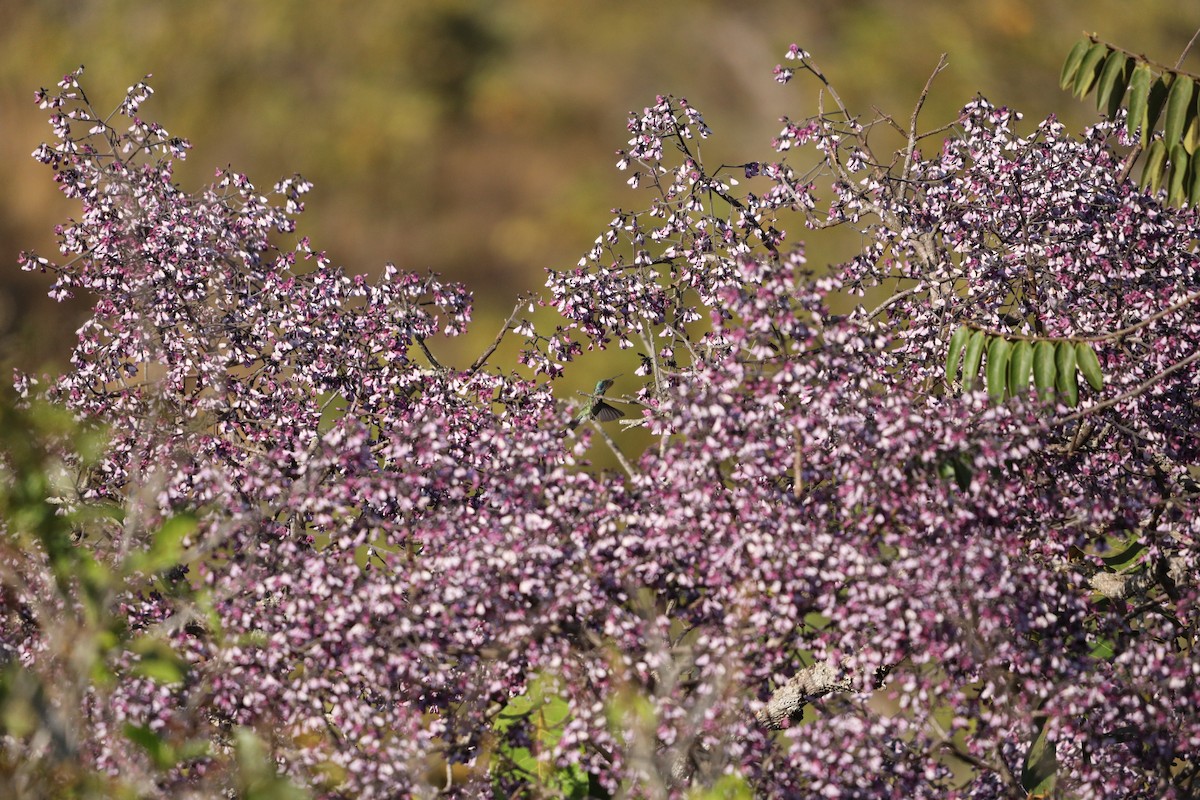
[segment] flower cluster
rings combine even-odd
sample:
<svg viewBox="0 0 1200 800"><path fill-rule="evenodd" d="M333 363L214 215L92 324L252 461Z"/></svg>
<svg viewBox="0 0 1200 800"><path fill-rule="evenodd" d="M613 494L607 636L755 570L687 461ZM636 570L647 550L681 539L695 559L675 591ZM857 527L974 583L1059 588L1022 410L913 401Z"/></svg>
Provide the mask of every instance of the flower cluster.
<svg viewBox="0 0 1200 800"><path fill-rule="evenodd" d="M284 250L309 184L295 177L260 195L244 175L223 171L211 189L188 194L170 180L185 145L135 116L150 87L132 86L121 133L92 111L74 75L40 97L59 139L35 152L84 210L62 233L63 262L26 254L23 264L55 273L55 294L83 291L96 300L67 370L47 395L111 434L104 452L80 474L63 506L116 505L119 522L95 521L81 544L109 563L155 545L172 516L194 515L181 558L146 591L125 591L116 609L128 629L160 637L181 662L179 677L149 679L127 652L108 657L114 678L79 700L91 725L78 744L79 758L111 775L154 759L134 731L151 730L179 754L142 793L230 789L218 755L233 730L257 729L283 772L321 797L545 791L671 796L734 779L766 796L1010 797L1051 790L1080 796L1185 797L1196 792L1200 763L1196 463L1197 219L1128 183L1108 124L1073 139L1051 120L1021 137L1014 113L973 101L938 154L924 159L916 130L896 158L872 153L865 124L843 111L784 126L775 148L792 156L816 143L820 170L793 168L784 159L737 166L751 190L723 170L708 171L692 145L710 132L694 107L665 96L630 122L631 141L617 163L651 199L644 211L621 211L575 269L549 274L547 300L564 318L552 334L510 319L527 344L522 363L552 380L586 345L638 349L644 424L657 441L619 476L592 471L550 388L479 360L467 370L440 365L425 342L466 328L472 303L465 289L388 266L376 283L343 274L303 239ZM1011 335L1095 340L1109 383L1079 409L1022 396L997 404L943 380L944 345L961 323ZM829 271L813 272L784 227L849 224L867 232L862 255ZM48 676L52 617L2 620L0 653ZM33 584L3 589L31 610L51 606L22 596L51 591ZM797 47L784 77L817 69ZM829 177L828 212L819 212L817 174ZM889 289L875 308L844 304Z"/></svg>

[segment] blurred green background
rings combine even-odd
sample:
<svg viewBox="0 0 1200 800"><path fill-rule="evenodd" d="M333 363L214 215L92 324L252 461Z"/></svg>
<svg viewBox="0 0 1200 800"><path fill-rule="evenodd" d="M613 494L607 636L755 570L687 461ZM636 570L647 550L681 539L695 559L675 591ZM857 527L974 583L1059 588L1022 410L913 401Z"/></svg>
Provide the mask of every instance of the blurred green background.
<svg viewBox="0 0 1200 800"><path fill-rule="evenodd" d="M791 41L809 50L851 106L869 114L872 104L904 120L941 51L950 58L927 106L926 122L945 122L976 93L1023 110L1032 121L1055 111L1074 129L1095 119L1094 110L1057 90L1058 69L1071 45L1085 30L1172 64L1200 21L1195 5L1174 0L1075 0L811 0L616 2L612 0L364 0L360 2L184 0L0 0L0 154L7 171L0 203L0 332L6 360L33 369L64 362L85 306L59 306L45 299L48 276L23 274L15 264L21 248L55 254L54 226L77 211L57 194L49 171L28 156L50 133L32 93L82 63L89 96L104 111L115 106L128 86L150 72L156 93L142 113L196 146L176 175L184 187L200 187L219 166L232 165L264 188L295 171L316 182L300 230L351 272L375 272L389 259L405 269L436 271L465 282L476 292L476 324L465 342L440 345L447 361L463 365L490 340L520 291L542 287L545 267L571 268L610 219L610 208L645 205L614 168L614 150L625 146L625 118L663 92L685 97L702 111L716 135L702 146L707 163L736 163L768 157L781 115L800 117L815 112L815 85L802 78L782 88L770 76ZM844 258L857 243L823 236L808 247L816 264ZM635 356L616 353L563 388L590 386L596 371L632 373Z"/></svg>

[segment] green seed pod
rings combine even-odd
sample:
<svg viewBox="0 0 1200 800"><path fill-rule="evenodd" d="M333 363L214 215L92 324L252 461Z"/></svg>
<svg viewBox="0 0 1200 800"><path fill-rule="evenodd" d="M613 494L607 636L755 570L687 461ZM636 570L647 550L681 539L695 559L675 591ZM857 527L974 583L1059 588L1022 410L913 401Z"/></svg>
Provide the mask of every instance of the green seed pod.
<svg viewBox="0 0 1200 800"><path fill-rule="evenodd" d="M945 380L948 385L952 385L957 375L959 364L963 350L971 334L971 329L966 326L960 326L951 337L946 360L945 373Z"/></svg>
<svg viewBox="0 0 1200 800"><path fill-rule="evenodd" d="M981 363L986 337L983 331L976 331L972 335L966 347L963 364L962 381L963 391L970 391L973 385Z"/></svg>
<svg viewBox="0 0 1200 800"><path fill-rule="evenodd" d="M1040 398L1047 401L1052 398L1056 380L1056 373L1054 343L1049 341L1040 341L1034 346L1033 365L1034 382L1038 394Z"/></svg>
<svg viewBox="0 0 1200 800"><path fill-rule="evenodd" d="M1075 406L1078 402L1078 387L1076 373L1076 349L1074 343L1067 341L1062 341L1057 344L1055 355L1056 377L1056 386L1064 401L1069 406Z"/></svg>
<svg viewBox="0 0 1200 800"><path fill-rule="evenodd" d="M1002 337L995 337L991 342L988 349L985 375L989 399L993 402L999 402L1003 400L1006 388L1009 368L1009 360L1012 347L1010 343Z"/></svg>
<svg viewBox="0 0 1200 800"><path fill-rule="evenodd" d="M1096 353L1089 343L1079 342L1076 346L1076 361L1080 372L1094 391L1098 392L1103 389L1104 382L1102 371Z"/></svg>
<svg viewBox="0 0 1200 800"><path fill-rule="evenodd" d="M1008 380L1009 396L1015 396L1028 391L1032 373L1034 348L1028 340L1021 340L1014 345L1010 360Z"/></svg>

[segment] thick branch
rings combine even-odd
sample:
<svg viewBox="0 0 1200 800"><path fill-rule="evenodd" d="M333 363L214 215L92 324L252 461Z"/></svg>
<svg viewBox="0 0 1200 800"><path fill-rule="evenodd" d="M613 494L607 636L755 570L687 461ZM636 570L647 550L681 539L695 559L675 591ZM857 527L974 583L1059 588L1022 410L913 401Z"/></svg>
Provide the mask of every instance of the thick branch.
<svg viewBox="0 0 1200 800"><path fill-rule="evenodd" d="M784 729L794 719L802 715L804 707L812 701L833 691L846 692L851 691L851 684L848 678L840 674L830 663L818 663L804 669L791 678L785 685L777 689L765 706L757 712L756 718L764 726L773 729Z"/></svg>

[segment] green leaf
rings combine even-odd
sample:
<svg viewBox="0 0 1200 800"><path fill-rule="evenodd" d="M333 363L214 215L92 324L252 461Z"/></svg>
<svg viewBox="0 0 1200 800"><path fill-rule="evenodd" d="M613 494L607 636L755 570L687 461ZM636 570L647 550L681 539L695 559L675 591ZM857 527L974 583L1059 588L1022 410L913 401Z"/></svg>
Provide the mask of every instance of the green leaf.
<svg viewBox="0 0 1200 800"><path fill-rule="evenodd" d="M505 708L500 711L499 716L501 720L514 720L523 718L532 712L534 705L533 701L528 694L522 694L511 698Z"/></svg>
<svg viewBox="0 0 1200 800"><path fill-rule="evenodd" d="M147 754L157 769L166 770L175 766L179 760L178 753L174 747L145 725L139 726L127 722L122 731L128 740L141 747Z"/></svg>
<svg viewBox="0 0 1200 800"><path fill-rule="evenodd" d="M190 515L181 514L166 521L152 536L150 547L145 551L133 553L126 564L128 571L152 574L164 571L181 563L184 559L183 540L196 531L198 521Z"/></svg>
<svg viewBox="0 0 1200 800"><path fill-rule="evenodd" d="M1194 111L1189 117L1188 124L1183 134L1182 143L1189 155L1194 154L1200 145L1200 117Z"/></svg>
<svg viewBox="0 0 1200 800"><path fill-rule="evenodd" d="M1091 46L1079 64L1074 81L1074 94L1081 99L1089 92L1098 77L1103 63L1110 51L1106 44L1098 43Z"/></svg>
<svg viewBox="0 0 1200 800"><path fill-rule="evenodd" d="M956 483L961 491L967 491L970 486L974 471L973 464L968 464L964 455L958 455L953 462L954 476Z"/></svg>
<svg viewBox="0 0 1200 800"><path fill-rule="evenodd" d="M1060 76L1060 88L1066 90L1073 85L1078 68L1085 55L1090 51L1091 41L1085 37L1077 42L1070 51L1063 65Z"/></svg>
<svg viewBox="0 0 1200 800"><path fill-rule="evenodd" d="M981 363L986 337L983 331L975 331L967 343L963 362L962 385L964 391L970 391L973 385Z"/></svg>
<svg viewBox="0 0 1200 800"><path fill-rule="evenodd" d="M1194 81L1186 75L1177 75L1171 84L1166 102L1166 113L1164 125L1164 138L1169 147L1173 150L1176 144L1181 142L1190 116L1194 116L1195 112L1194 101Z"/></svg>
<svg viewBox="0 0 1200 800"><path fill-rule="evenodd" d="M1004 337L995 337L990 343L987 354L987 360L985 376L989 398L992 402L999 402L1003 399L1006 388L1009 368L1009 359L1012 346Z"/></svg>
<svg viewBox="0 0 1200 800"><path fill-rule="evenodd" d="M1142 553L1147 550L1146 545L1140 540L1135 538L1121 551L1109 556L1102 557L1102 559L1107 566L1115 570L1119 570L1135 562Z"/></svg>
<svg viewBox="0 0 1200 800"><path fill-rule="evenodd" d="M556 729L561 728L564 722L570 715L570 706L566 700L557 695L547 699L542 709L542 722L548 729ZM560 730L559 735L555 737L555 743L561 735Z"/></svg>
<svg viewBox="0 0 1200 800"><path fill-rule="evenodd" d="M1189 203L1194 207L1200 204L1200 164L1197 164L1197 159L1192 159L1192 172L1189 182Z"/></svg>
<svg viewBox="0 0 1200 800"><path fill-rule="evenodd" d="M530 776L537 776L537 762L529 748L523 747L508 749L506 754L516 768Z"/></svg>
<svg viewBox="0 0 1200 800"><path fill-rule="evenodd" d="M1115 646L1115 642L1109 638L1101 638L1094 643L1089 654L1091 658L1102 661L1109 661L1116 655Z"/></svg>
<svg viewBox="0 0 1200 800"><path fill-rule="evenodd" d="M1151 86L1153 81L1153 73L1148 65L1140 62L1134 69L1129 82L1129 90L1128 115L1126 125L1128 132L1132 137L1140 127L1142 131L1141 136L1143 143L1149 140L1151 131L1146 121L1148 100Z"/></svg>
<svg viewBox="0 0 1200 800"><path fill-rule="evenodd" d="M1152 194L1156 194L1161 184L1166 164L1167 149L1162 139L1154 139L1146 150L1146 159L1139 184L1140 188L1147 190Z"/></svg>
<svg viewBox="0 0 1200 800"><path fill-rule="evenodd" d="M1124 96L1134 63L1132 59L1117 51L1112 51L1107 57L1101 71L1099 80L1097 84L1097 108L1105 112L1110 118L1114 117Z"/></svg>
<svg viewBox="0 0 1200 800"><path fill-rule="evenodd" d="M687 800L752 800L755 796L753 788L742 775L735 774L727 774L722 776L709 787L695 787L687 795Z"/></svg>
<svg viewBox="0 0 1200 800"><path fill-rule="evenodd" d="M1038 723L1037 733L1029 748L1022 770L1021 779L1021 787L1031 795L1047 795L1054 790L1057 767L1055 743L1047 738L1047 718L1042 715L1037 717Z"/></svg>
<svg viewBox="0 0 1200 800"><path fill-rule="evenodd" d="M1104 383L1103 376L1097 355L1091 345L1086 342L1079 342L1076 346L1076 362L1080 372L1094 391L1098 392L1102 390Z"/></svg>
<svg viewBox="0 0 1200 800"><path fill-rule="evenodd" d="M243 800L301 800L308 797L307 793L277 773L274 757L255 733L248 728L235 728L233 738L238 768L236 796Z"/></svg>
<svg viewBox="0 0 1200 800"><path fill-rule="evenodd" d="M1033 347L1029 341L1021 340L1014 345L1010 360L1008 379L1008 387L1010 396L1014 396L1028 391L1033 365Z"/></svg>
<svg viewBox="0 0 1200 800"><path fill-rule="evenodd" d="M1056 369L1054 351L1054 343L1049 341L1039 341L1034 348L1033 365L1034 383L1039 396L1044 400L1048 400L1052 397L1056 381Z"/></svg>
<svg viewBox="0 0 1200 800"><path fill-rule="evenodd" d="M962 352L971 334L971 329L964 325L959 327L951 337L946 360L945 371L945 377L947 385L952 385L956 377Z"/></svg>
<svg viewBox="0 0 1200 800"><path fill-rule="evenodd" d="M1073 407L1078 404L1078 387L1076 373L1076 349L1073 343L1066 341L1060 341L1055 349L1056 387L1067 405Z"/></svg>
<svg viewBox="0 0 1200 800"><path fill-rule="evenodd" d="M1189 171L1189 159L1186 151L1182 143L1176 142L1170 149L1170 168L1168 186L1168 204L1174 206L1182 206L1187 198Z"/></svg>
<svg viewBox="0 0 1200 800"><path fill-rule="evenodd" d="M1174 73L1167 72L1162 74L1151 86L1147 102L1146 120L1147 130L1153 129L1158 121L1161 112L1167 100L1174 76Z"/></svg>
<svg viewBox="0 0 1200 800"><path fill-rule="evenodd" d="M1200 146L1200 91L1197 91L1195 96L1188 123L1183 135L1183 143L1189 154L1193 154Z"/></svg>
<svg viewBox="0 0 1200 800"><path fill-rule="evenodd" d="M137 674L163 684L182 683L185 679L189 669L188 663L170 647L166 641L150 635L145 635L129 642L129 649L142 657L133 665L133 671Z"/></svg>
<svg viewBox="0 0 1200 800"><path fill-rule="evenodd" d="M0 704L0 732L6 737L14 737L22 739L30 735L43 724L42 714L38 709L44 709L46 702L46 691L41 677L17 663L10 662L4 670L0 670L0 696L3 700Z"/></svg>

